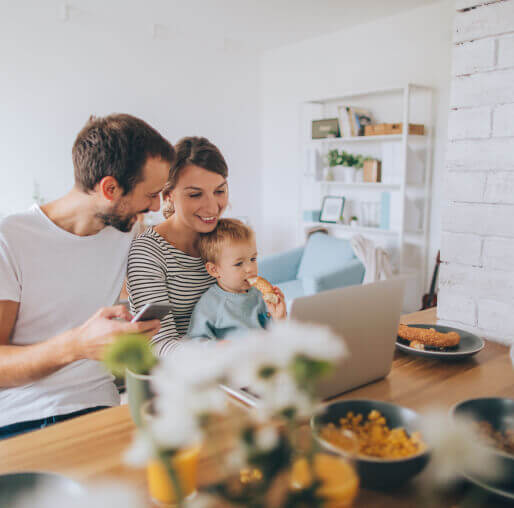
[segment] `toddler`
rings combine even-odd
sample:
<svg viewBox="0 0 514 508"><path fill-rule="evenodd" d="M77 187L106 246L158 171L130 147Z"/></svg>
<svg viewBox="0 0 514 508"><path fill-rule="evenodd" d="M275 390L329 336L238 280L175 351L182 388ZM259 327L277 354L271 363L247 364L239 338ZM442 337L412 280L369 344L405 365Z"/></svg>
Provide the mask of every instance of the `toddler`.
<svg viewBox="0 0 514 508"><path fill-rule="evenodd" d="M187 335L192 338L199 337L220 340L237 331L259 327L266 328L270 319L284 319L286 315L286 307L283 294L277 287L273 287L277 303L265 302L262 295L249 281L257 277L258 272L256 243L254 232L239 220L231 219L221 219L214 231L200 235L198 246L202 258L205 262L206 271L218 281L200 299L193 312Z"/></svg>

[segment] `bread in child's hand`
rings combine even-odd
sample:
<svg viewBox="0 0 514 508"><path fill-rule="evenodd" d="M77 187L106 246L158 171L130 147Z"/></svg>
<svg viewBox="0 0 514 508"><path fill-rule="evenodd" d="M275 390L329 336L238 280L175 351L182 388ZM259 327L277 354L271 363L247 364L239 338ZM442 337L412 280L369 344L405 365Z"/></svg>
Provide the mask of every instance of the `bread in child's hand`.
<svg viewBox="0 0 514 508"><path fill-rule="evenodd" d="M278 296L274 293L272 284L262 277L258 276L254 277L248 279L249 284L254 287L261 292L265 301L273 304L277 304L279 300Z"/></svg>

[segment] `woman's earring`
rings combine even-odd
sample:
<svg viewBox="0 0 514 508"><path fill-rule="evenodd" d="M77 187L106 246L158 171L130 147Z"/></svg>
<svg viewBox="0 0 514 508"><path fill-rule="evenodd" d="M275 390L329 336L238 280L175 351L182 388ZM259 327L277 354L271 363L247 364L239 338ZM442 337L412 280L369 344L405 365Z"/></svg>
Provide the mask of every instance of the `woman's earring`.
<svg viewBox="0 0 514 508"><path fill-rule="evenodd" d="M175 211L173 202L169 199L165 199L167 200L164 200L162 212L164 217L167 218L174 214Z"/></svg>

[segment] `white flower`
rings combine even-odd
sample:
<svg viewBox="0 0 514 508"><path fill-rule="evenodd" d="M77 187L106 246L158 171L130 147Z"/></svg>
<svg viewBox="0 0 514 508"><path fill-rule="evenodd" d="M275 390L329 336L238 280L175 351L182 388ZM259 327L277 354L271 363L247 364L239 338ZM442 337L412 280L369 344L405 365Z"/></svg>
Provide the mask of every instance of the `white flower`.
<svg viewBox="0 0 514 508"><path fill-rule="evenodd" d="M295 418L302 418L309 417L314 411L313 403L310 398L306 393L299 389L289 372L285 371L279 371L276 375L272 377L263 390L258 392L260 397L256 409L262 419L266 420L275 416L284 414L285 411L294 411Z"/></svg>
<svg viewBox="0 0 514 508"><path fill-rule="evenodd" d="M51 480L41 484L34 490L25 494L18 498L14 508L92 508L110 508L114 507L133 508L145 508L147 504L139 492L126 484L116 483L104 483L98 484L76 491L69 489L64 490L59 488L59 484Z"/></svg>
<svg viewBox="0 0 514 508"><path fill-rule="evenodd" d="M442 411L434 411L425 415L422 420L420 429L423 440L431 447L431 459L428 471L435 484L443 487L451 484L462 471L486 479L494 479L501 475L500 465L491 451L482 445L471 421L460 416L456 417L450 416Z"/></svg>
<svg viewBox="0 0 514 508"><path fill-rule="evenodd" d="M279 438L277 430L271 426L266 426L259 429L255 435L257 448L264 452L267 452L271 450L277 445Z"/></svg>
<svg viewBox="0 0 514 508"><path fill-rule="evenodd" d="M281 365L287 365L298 355L306 356L314 360L334 362L340 359L348 353L346 346L342 338L332 332L330 327L313 324L307 324L294 321L281 321L273 324L269 332L270 339L277 348L276 354L283 363Z"/></svg>
<svg viewBox="0 0 514 508"><path fill-rule="evenodd" d="M297 356L305 356L313 360L335 362L347 355L347 349L342 338L334 334L328 327L291 321L282 321L275 324L268 330L252 330L238 340L233 340L231 346L224 348L231 359L229 363L230 369L228 375L230 383L234 386L249 386L259 390L268 383L258 375L263 367L274 367L278 369L286 369Z"/></svg>
<svg viewBox="0 0 514 508"><path fill-rule="evenodd" d="M133 440L129 449L127 449L124 455L124 462L129 465L137 467L145 466L148 460L156 456L156 452L155 447L150 437L146 432L138 431L135 438Z"/></svg>
<svg viewBox="0 0 514 508"><path fill-rule="evenodd" d="M170 379L178 379L183 383L196 386L218 383L222 381L226 371L228 359L222 348L215 343L199 344L191 341L178 348L173 354L163 358L159 365L153 370L155 387L157 392L161 390L165 391Z"/></svg>
<svg viewBox="0 0 514 508"><path fill-rule="evenodd" d="M152 420L151 427L151 433L157 445L162 448L167 449L176 449L183 448L194 445L200 441L202 435L196 415L186 412L175 411L171 410L158 415Z"/></svg>

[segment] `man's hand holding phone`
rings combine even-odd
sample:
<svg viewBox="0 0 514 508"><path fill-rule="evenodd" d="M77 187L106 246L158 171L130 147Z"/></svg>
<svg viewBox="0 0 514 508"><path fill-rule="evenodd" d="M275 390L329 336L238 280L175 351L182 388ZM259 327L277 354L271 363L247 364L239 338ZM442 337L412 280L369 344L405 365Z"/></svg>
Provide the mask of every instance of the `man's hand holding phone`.
<svg viewBox="0 0 514 508"><path fill-rule="evenodd" d="M106 346L114 342L119 335L127 333L139 333L147 335L150 338L158 332L160 328L160 323L159 319L141 320L134 322L132 316L123 305L102 308L98 311L82 325L76 329L76 333L73 348L73 361L84 359L101 360L103 356L103 351Z"/></svg>

